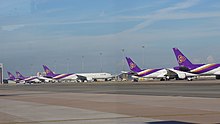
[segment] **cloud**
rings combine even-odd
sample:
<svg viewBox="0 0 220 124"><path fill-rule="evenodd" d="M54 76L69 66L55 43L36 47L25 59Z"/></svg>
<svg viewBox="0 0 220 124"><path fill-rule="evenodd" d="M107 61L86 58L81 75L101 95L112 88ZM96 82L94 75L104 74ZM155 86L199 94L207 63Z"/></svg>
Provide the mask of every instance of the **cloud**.
<svg viewBox="0 0 220 124"><path fill-rule="evenodd" d="M104 10L100 12L99 16L105 16L106 15Z"/></svg>
<svg viewBox="0 0 220 124"><path fill-rule="evenodd" d="M175 5L170 7L159 10L157 13L162 14L160 13L165 13L177 10L184 9L191 7L195 5L200 1L198 0L187 0L187 1L175 4Z"/></svg>
<svg viewBox="0 0 220 124"><path fill-rule="evenodd" d="M22 28L26 26L35 26L52 25L64 25L81 24L85 24L102 23L113 23L130 21L134 21L146 19L147 21L144 22L131 29L130 29L125 32L131 32L136 31L139 29L141 29L148 26L152 24L156 21L161 20L171 20L186 19L190 19L207 18L220 17L220 12L205 12L203 13L171 13L157 17L157 19L151 19L150 20L151 16L122 16L114 18L109 19L95 20L74 21L58 22L54 22L36 23L28 24L8 25L2 26L1 29L7 31L12 31L16 29ZM101 14L100 15L101 17Z"/></svg>
<svg viewBox="0 0 220 124"><path fill-rule="evenodd" d="M109 15L116 15L125 13L137 11L143 9L149 8L152 7L156 6L152 4L150 4L152 5L149 4L144 6L132 8L120 10L112 13L109 13Z"/></svg>
<svg viewBox="0 0 220 124"><path fill-rule="evenodd" d="M191 19L204 18L219 17L220 17L220 12L210 12L194 13L178 13L174 12L176 13L169 13L165 15L161 15L157 17L158 19L163 20L167 20L182 19ZM151 18L151 16L147 15L149 16L124 16L118 17L118 18L130 20L135 20L146 19L146 20Z"/></svg>
<svg viewBox="0 0 220 124"><path fill-rule="evenodd" d="M11 31L24 27L26 25L21 24L19 25L10 25L2 26L1 29L7 31Z"/></svg>
<svg viewBox="0 0 220 124"><path fill-rule="evenodd" d="M7 31L11 31L26 27L27 26L38 26L57 25L64 25L83 24L103 23L114 23L118 22L135 21L142 21L142 22L129 29L122 30L121 32L114 34L117 35L127 33L135 32L153 24L158 21L163 20L192 19L203 18L220 17L220 13L218 12L210 12L194 13L180 12L176 12L176 10L186 9L195 5L200 1L197 0L186 0L188 1L181 2L169 7L158 10L149 15L143 16L109 16L106 18L103 18L104 15L106 17L106 14L104 10L100 13L101 18L92 19L86 20L80 19L78 22L77 20L73 21L52 20L50 20L46 21L48 22L40 22L27 24L9 25L2 26L1 29ZM150 6L142 6L144 7L131 8L130 11L133 11L149 7ZM125 10L118 11L118 13L125 12L129 11L129 9ZM48 12L58 11L56 10L52 10Z"/></svg>
<svg viewBox="0 0 220 124"><path fill-rule="evenodd" d="M126 30L120 33L129 33L137 31L142 29L152 24L156 21L158 21L162 19L160 18L167 15L165 14L168 14L174 11L188 8L193 6L197 4L195 3L198 3L198 0L187 0L187 1L175 4L174 6L169 7L162 9L159 10L152 14L143 22L137 25L130 29Z"/></svg>

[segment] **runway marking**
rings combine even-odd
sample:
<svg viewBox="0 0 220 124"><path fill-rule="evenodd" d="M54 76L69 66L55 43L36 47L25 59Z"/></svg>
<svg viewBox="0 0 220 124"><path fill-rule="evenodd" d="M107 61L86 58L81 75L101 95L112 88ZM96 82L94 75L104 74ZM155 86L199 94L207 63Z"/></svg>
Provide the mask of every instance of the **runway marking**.
<svg viewBox="0 0 220 124"><path fill-rule="evenodd" d="M94 118L86 119L72 119L58 120L51 120L37 121L31 121L17 122L12 122L0 123L3 124L14 124L12 123L19 124L24 124L28 123L26 124L33 123L37 123L52 122L61 122L76 121L88 121L97 120L101 120L116 119L121 119L134 118L138 118L136 117L115 117L113 118L96 118L92 119Z"/></svg>
<svg viewBox="0 0 220 124"><path fill-rule="evenodd" d="M17 124L24 123L32 123L30 124L39 123L63 123L61 122L71 123L71 121L77 123L85 121L92 121L96 122L109 121L125 121L129 120L142 118L147 119L151 118L152 120L159 119L166 120L172 118L172 119L188 121L198 122L212 122L214 123L219 122L220 113L219 102L220 98L206 98L184 97L162 96L148 96L134 95L104 94L106 93L101 94L97 93L91 94L86 92L80 93L72 93L67 89L68 92L64 92L49 91L44 96L44 93L41 94L34 93L27 91L15 91L10 91L6 90L2 91L3 95L2 95L1 99L10 100L18 102L26 102L29 104L35 103L38 104L44 104L50 106L70 107L74 109L82 109L90 111L93 111L116 114L125 115L127 116L118 116L114 117L110 116L106 116L94 118L93 114L91 112L91 118L81 118L84 116L77 116L76 119L74 115L70 114L69 118L66 117L62 118L56 118L50 117L46 120L39 118L27 118L30 120L15 120ZM5 124L13 124L13 122L6 122ZM9 95L5 94L5 91L10 93ZM149 103L145 104L149 99L150 101ZM143 85L134 85L140 87ZM44 111L43 107L39 107ZM59 110L51 108L51 110ZM216 93L218 88L215 88L216 91ZM1 104L4 105L9 105L7 104ZM171 102L174 100L176 102ZM39 108L37 105L37 110ZM85 114L89 113L83 112ZM16 106L19 104L15 104ZM5 108L4 106L1 107Z"/></svg>
<svg viewBox="0 0 220 124"><path fill-rule="evenodd" d="M125 117L121 117L105 118L97 118L81 119L73 119L57 120L52 120L36 121L28 121L20 122L16 122L0 123L3 124L22 124L37 123L56 122L61 122L76 121L86 121L101 120L116 119L125 119L132 118L130 119L135 118L141 118L139 117L146 118L150 118L165 117L170 117L185 116L196 116L200 115L198 116L213 115L220 115L220 112L212 112L214 113L209 113L193 114L175 114L165 115L149 116L141 116Z"/></svg>
<svg viewBox="0 0 220 124"><path fill-rule="evenodd" d="M181 117L194 116L198 116L215 115L220 115L220 112L208 112L208 111L204 113L185 114L167 114L155 115L151 115L147 116L137 115L138 116L132 115L127 113L126 115L130 115L132 117L117 117L120 118L132 118L137 117L152 118L169 117ZM125 114L125 113L109 111L105 110L101 110L94 108L90 108L83 106L76 106L78 105L74 106L81 109L86 109L99 111L115 113L120 114ZM44 101L43 103L45 104L45 103L49 105L56 105L69 107L73 107L72 105L74 104L68 105L58 104L54 104L54 101L61 101L64 99L60 100L59 98L55 100L52 100L50 97L51 102L48 102L50 103ZM31 102L40 103L36 98L34 101L27 98L28 99L24 98L21 98L23 99L12 99L15 100L20 100L18 101L22 100L23 102L23 100L27 102ZM101 105L105 105L110 104L110 103L96 102L95 103L97 104L98 103ZM91 101L82 101L85 102L90 102L88 103L91 105L90 103L93 103L94 101L93 102ZM116 106L118 106L116 105L121 103L119 103L112 103L113 104ZM67 100L65 100L69 102L73 100L70 100L70 101ZM79 102L83 100L77 100ZM74 119L77 120L81 120L79 119ZM182 108L178 108L176 109L180 109ZM42 105L42 100L41 103Z"/></svg>
<svg viewBox="0 0 220 124"><path fill-rule="evenodd" d="M2 110L2 113L7 113L7 114L12 116L13 117L19 117L26 120L17 120L3 122L0 121L1 124L24 124L51 123L55 123L74 122L78 123L77 121L81 122L88 121L100 122L111 121L109 122L116 121L133 121L133 119L139 121L140 118L136 118L132 116L123 115L119 114L103 112L87 110L85 109L72 108L68 107L58 106L43 104L28 102L17 101L4 99L0 99L1 103L0 106L4 108L5 109L0 109L1 112ZM157 120L149 118L141 118L143 121L143 119L147 121L158 121L158 118ZM53 114L54 112L56 113L60 112L61 113L68 114L67 116L65 115L61 115ZM82 115L83 116L76 116L73 114L78 114L78 113ZM37 112L37 114L35 113L33 112ZM142 122L141 119L140 122Z"/></svg>
<svg viewBox="0 0 220 124"><path fill-rule="evenodd" d="M73 119L57 120L53 120L37 121L32 121L16 122L0 123L3 124L26 124L37 123L56 122L61 122L76 121L86 121L101 120L116 119L120 119L137 118L141 117L148 118L163 117L176 116L186 116L201 115L216 115L220 114L219 112L217 113L209 113L193 114L180 114L170 115L166 115L150 116L140 116L126 117L122 117L106 118L97 118L91 119L93 118L87 119Z"/></svg>

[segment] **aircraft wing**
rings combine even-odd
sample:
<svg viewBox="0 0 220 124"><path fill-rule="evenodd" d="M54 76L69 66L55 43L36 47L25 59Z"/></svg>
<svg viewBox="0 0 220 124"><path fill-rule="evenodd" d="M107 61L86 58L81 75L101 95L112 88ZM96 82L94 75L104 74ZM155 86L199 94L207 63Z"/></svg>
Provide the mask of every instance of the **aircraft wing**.
<svg viewBox="0 0 220 124"><path fill-rule="evenodd" d="M122 72L118 75L123 74L136 75L137 75L137 72L131 71L120 71Z"/></svg>
<svg viewBox="0 0 220 124"><path fill-rule="evenodd" d="M160 74L156 77L161 78L163 78L167 75L165 74Z"/></svg>
<svg viewBox="0 0 220 124"><path fill-rule="evenodd" d="M86 76L79 75L77 74L78 79L82 81L83 82L88 79L87 78Z"/></svg>
<svg viewBox="0 0 220 124"><path fill-rule="evenodd" d="M41 76L37 76L38 79L42 82L54 82L55 80L51 78Z"/></svg>
<svg viewBox="0 0 220 124"><path fill-rule="evenodd" d="M177 74L179 78L183 78L181 79L188 77L193 77L198 76L198 74L188 73L190 72L185 72L173 69L167 69L167 70Z"/></svg>

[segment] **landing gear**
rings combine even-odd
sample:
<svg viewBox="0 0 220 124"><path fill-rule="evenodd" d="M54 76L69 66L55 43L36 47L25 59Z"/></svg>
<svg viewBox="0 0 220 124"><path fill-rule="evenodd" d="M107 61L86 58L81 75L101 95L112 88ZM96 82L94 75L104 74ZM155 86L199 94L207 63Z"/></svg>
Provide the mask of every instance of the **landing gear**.
<svg viewBox="0 0 220 124"><path fill-rule="evenodd" d="M160 79L160 81L169 81L170 79L170 77L168 76L165 77Z"/></svg>
<svg viewBox="0 0 220 124"><path fill-rule="evenodd" d="M160 81L165 81L165 79L163 78L161 78Z"/></svg>
<svg viewBox="0 0 220 124"><path fill-rule="evenodd" d="M219 80L220 80L220 75L216 75L216 79Z"/></svg>
<svg viewBox="0 0 220 124"><path fill-rule="evenodd" d="M188 81L192 81L193 79L190 77L187 78Z"/></svg>
<svg viewBox="0 0 220 124"><path fill-rule="evenodd" d="M134 77L133 82L138 82L138 80L139 79L135 78Z"/></svg>
<svg viewBox="0 0 220 124"><path fill-rule="evenodd" d="M170 79L170 77L168 76L166 76L166 81L169 81Z"/></svg>

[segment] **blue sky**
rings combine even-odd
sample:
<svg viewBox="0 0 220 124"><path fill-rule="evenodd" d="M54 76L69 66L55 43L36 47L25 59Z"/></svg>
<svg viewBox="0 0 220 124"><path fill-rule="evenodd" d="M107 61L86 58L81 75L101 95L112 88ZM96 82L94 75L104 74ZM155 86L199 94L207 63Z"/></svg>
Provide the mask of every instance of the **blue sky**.
<svg viewBox="0 0 220 124"><path fill-rule="evenodd" d="M192 61L197 63L220 62L220 55L219 51L220 41L220 1L218 0L131 0L0 0L0 41L1 45L0 62L4 64L5 70L13 72L20 71L26 75L35 74L36 72L43 71L42 65L45 64L52 68L55 72L65 73L66 72L82 72L82 55L83 57L85 72L98 72L101 70L100 65L100 58L103 65L103 71L114 73L119 73L123 67L123 56L122 49L125 49L124 54L133 58L141 67L150 68L172 67L177 65L171 48L176 47L180 48ZM145 46L144 50L141 46ZM127 69L127 65L123 68Z"/></svg>

